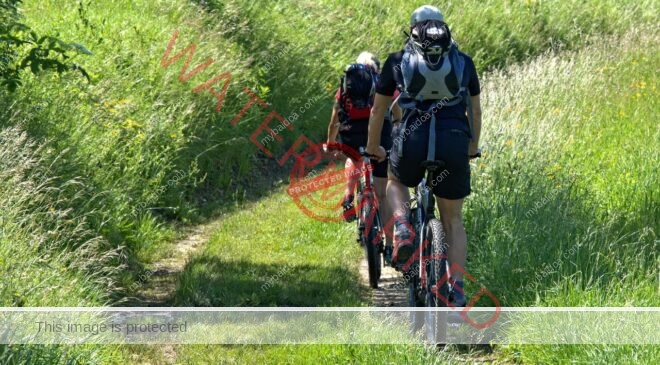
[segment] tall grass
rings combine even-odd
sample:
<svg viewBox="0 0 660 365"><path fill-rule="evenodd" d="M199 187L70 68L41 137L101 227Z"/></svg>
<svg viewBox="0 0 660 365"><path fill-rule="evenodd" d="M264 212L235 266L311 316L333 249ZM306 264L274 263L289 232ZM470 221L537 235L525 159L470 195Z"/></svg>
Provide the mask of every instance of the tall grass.
<svg viewBox="0 0 660 365"><path fill-rule="evenodd" d="M253 168L262 154L248 139L271 109L289 120L296 112L295 129L282 131L283 142L274 141L266 145L278 158L302 134L317 142L323 136L338 72L362 50L367 48L382 56L399 48L411 10L422 3L403 6L395 1L340 2L236 1L205 1L201 7L185 2L115 2L108 4L89 2L25 2L27 21L39 32L56 34L61 38L85 44L95 55L78 57L94 78L91 85L72 76L31 78L17 97L18 103L11 105L8 112L27 119L26 130L36 137L53 139L58 150L69 153L57 170L69 177L85 176L89 206L98 210L89 222L114 244L124 243L142 261L154 258L160 242L171 238L173 233L162 225L162 219L194 220L204 201L240 197L245 185L258 176ZM588 34L620 34L629 24L653 20L655 2L471 2L447 5L443 10L464 50L474 55L480 70L499 68L537 55L551 48L578 48L590 42ZM180 30L171 57L193 42L197 47L189 71L210 57L216 61L184 83L176 80L184 62L183 58L165 69L159 63L175 29ZM208 92L192 93L193 88L226 71L233 76L220 113L215 112L216 98ZM250 89L269 104L267 109L254 104L234 127L229 124L249 99L242 87Z"/></svg>
<svg viewBox="0 0 660 365"><path fill-rule="evenodd" d="M219 1L211 0L202 2L216 23L223 27L225 35L236 42L250 57L263 85L267 85L274 110L286 117L306 103L310 96L324 96L328 101L317 105L300 120L294 122L295 127L314 140L322 138L333 96L338 84L338 77L345 66L353 61L358 53L366 49L378 55L384 60L387 54L401 49L412 10L426 2L422 1L408 2L369 0L360 2L346 1ZM637 2L597 1L464 1L459 3L438 4L463 50L474 57L478 70L482 72L505 67L539 55L549 50L576 50L598 39L588 35L623 34L631 24L653 22L656 17L657 3L650 1ZM289 140L298 136L298 132L287 132L282 136ZM279 144L275 142L269 148L277 149Z"/></svg>
<svg viewBox="0 0 660 365"><path fill-rule="evenodd" d="M659 176L656 166L660 163L659 135L654 116L657 112L658 80L656 69L660 45L656 26L631 29L623 38L604 38L601 46L584 48L572 56L550 54L490 77L485 85L485 140L488 152L474 173L474 191L467 208L470 236L468 271L497 296L503 306L631 306L656 307L660 305L658 274L660 245ZM532 363L549 361L588 363L656 362L660 355L656 346L510 346L508 353L517 359Z"/></svg>
<svg viewBox="0 0 660 365"><path fill-rule="evenodd" d="M660 158L660 151L653 147L659 136L653 122L657 94L657 76L652 69L657 61L658 39L653 28L634 29L622 38L610 39L604 46L587 48L570 57L549 55L490 77L485 85L484 107L488 114L484 135L488 153L474 173L474 196L469 200L468 211L471 231L475 233L470 250L474 255L472 264L485 284L506 285L498 290L517 294L512 298L500 298L503 305L526 305L548 301L550 305L585 305L593 302L596 294L599 305L657 305L657 297L648 296L657 286L658 220L660 216L657 206L660 192L657 186L658 174L654 167ZM588 291L589 296L557 296L567 290ZM620 285L630 289L626 296L617 294ZM644 90L637 89L640 84L647 85ZM510 287L528 290L509 291ZM572 250L570 258L563 254Z"/></svg>
<svg viewBox="0 0 660 365"><path fill-rule="evenodd" d="M41 148L17 127L0 129L0 239L0 306L10 307L67 306L99 306L110 302L112 293L117 289L118 272L122 270L117 251L108 247L108 243L85 226L85 216L78 216L68 206L76 194L66 190L76 191L81 182L74 180L65 181L57 186L49 168L52 160L57 158L50 149ZM66 360L113 358L115 350L96 346L80 347L71 354L71 348L63 346L14 346L0 345L0 363L6 364L41 363L55 363Z"/></svg>

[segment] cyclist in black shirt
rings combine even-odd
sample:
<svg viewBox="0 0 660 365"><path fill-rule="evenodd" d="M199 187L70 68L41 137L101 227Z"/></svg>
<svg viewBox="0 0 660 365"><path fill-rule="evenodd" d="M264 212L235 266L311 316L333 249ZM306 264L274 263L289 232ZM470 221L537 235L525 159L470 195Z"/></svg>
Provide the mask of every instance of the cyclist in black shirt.
<svg viewBox="0 0 660 365"><path fill-rule="evenodd" d="M435 159L446 162L446 170L440 173L435 182L427 182L436 196L443 226L447 236L449 265L458 264L461 268L465 266L467 239L462 218L463 199L471 193L469 158L477 154L481 127L480 84L474 63L469 56L459 51L459 55L464 61L462 84L467 90L472 112L472 127L469 122L466 103L440 106L431 110L436 119ZM409 187L414 187L422 180L424 172L419 163L427 159L430 130L430 124L422 108L407 108L402 105L404 126L394 132L388 175L387 197L394 214L394 260L404 264L413 254L410 225L408 221L408 208L405 203L409 201ZM385 159L385 149L381 146L380 137L384 117L391 103L394 91L404 92L404 81L402 73L403 50L389 55L382 69L369 124L367 151L381 161ZM414 10L410 24L411 32L419 31L429 21L444 22L444 17L436 7L424 6ZM463 273L457 270L449 273L459 286L463 287ZM466 299L460 292L454 299L455 306L465 306Z"/></svg>

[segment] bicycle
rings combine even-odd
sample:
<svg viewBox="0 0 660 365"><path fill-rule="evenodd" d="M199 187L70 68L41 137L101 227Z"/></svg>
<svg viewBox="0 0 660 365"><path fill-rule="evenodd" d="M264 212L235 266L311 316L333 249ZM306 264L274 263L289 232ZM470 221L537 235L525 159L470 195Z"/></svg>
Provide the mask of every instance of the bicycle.
<svg viewBox="0 0 660 365"><path fill-rule="evenodd" d="M384 255L384 247L382 234L383 226L372 178L372 166L370 156L366 152L365 147L360 147L359 152L363 159L363 165L364 173L360 174L358 182L358 237L357 241L364 247L368 265L370 282L370 286L375 289L378 288L378 282L381 276L383 259L380 255Z"/></svg>
<svg viewBox="0 0 660 365"><path fill-rule="evenodd" d="M446 251L445 234L441 222L436 218L435 211L436 202L432 189L427 183L436 180L437 174L445 165L444 161L430 159L434 154L434 149L430 145L427 159L421 163L421 167L426 171L426 175L414 189L414 193L407 205L410 207L409 220L414 234L413 243L415 250L413 257L406 263L397 265L397 270L402 271L405 279L408 284L408 301L410 307L425 307L430 308L445 307L450 304L452 290L448 276L448 265ZM445 343L446 339L446 321L446 312L430 311L412 313L411 331L416 332L425 326L424 334L427 340L437 343ZM478 152L470 159L480 157L482 153ZM420 313L424 314L423 318Z"/></svg>
<svg viewBox="0 0 660 365"><path fill-rule="evenodd" d="M364 248L368 265L369 281L372 288L377 289L382 272L382 266L384 251L383 236L382 238L383 225L373 184L372 167L371 160L364 147L359 147L359 155L363 157L363 162L357 186L357 228L358 236L356 241ZM346 154L337 144L324 145L325 152L339 152Z"/></svg>
<svg viewBox="0 0 660 365"><path fill-rule="evenodd" d="M426 182L435 180L436 173L446 165L443 161L426 160L422 162L422 166L426 171L426 177L415 187L413 196L409 202L410 210L409 220L414 234L413 244L416 249L413 257L406 263L397 265L397 269L403 272L404 277L408 284L408 302L410 307L425 307L429 308L446 307L450 289L447 280L441 280L447 274L447 260L442 223L435 217L435 197ZM439 340L443 335L440 325L440 318L435 311L427 311L423 312L412 312L412 331L416 332L426 325L425 335L428 339ZM420 317L420 313L424 313L424 317Z"/></svg>

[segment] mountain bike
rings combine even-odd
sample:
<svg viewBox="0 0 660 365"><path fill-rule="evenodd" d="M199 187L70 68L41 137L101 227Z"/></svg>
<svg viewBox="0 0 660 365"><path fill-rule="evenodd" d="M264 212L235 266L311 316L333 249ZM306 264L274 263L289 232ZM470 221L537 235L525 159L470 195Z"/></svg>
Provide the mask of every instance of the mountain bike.
<svg viewBox="0 0 660 365"><path fill-rule="evenodd" d="M427 182L435 181L436 175L446 164L442 161L426 160L421 164L427 173L425 178L415 187L413 196L409 202L410 210L409 221L415 234L413 244L416 249L414 255L408 262L397 267L402 271L408 286L408 302L410 307L421 307L434 308L447 306L450 290L448 280L442 280L447 274L447 262L445 236L441 222L435 217L435 197ZM444 338L444 328L440 324L444 322L444 312L427 311L425 312L412 312L412 330L416 332L425 326L424 336L430 341L441 342Z"/></svg>
<svg viewBox="0 0 660 365"><path fill-rule="evenodd" d="M375 289L378 288L378 282L381 276L384 250L384 246L382 234L383 226L379 208L379 204L373 184L373 178L372 174L373 166L371 163L370 157L366 152L364 147L359 147L359 153L363 160L357 186L357 228L358 236L356 241L361 244L364 250L368 265L369 278L370 286ZM323 149L327 152L338 152L346 155L346 151L339 147L339 144L325 144Z"/></svg>
<svg viewBox="0 0 660 365"><path fill-rule="evenodd" d="M414 242L415 252L408 262L397 265L397 269L402 271L408 286L408 302L410 307L424 307L431 308L446 307L450 304L452 291L448 274L448 260L447 262L445 235L442 224L436 217L435 212L436 201L432 189L427 183L434 181L445 166L445 161L431 159L435 154L435 148L429 145L429 153L426 161L421 162L421 167L426 171L426 175L414 189L414 193L407 205L410 207L409 219L414 235ZM446 343L447 311L426 311L424 312L411 312L411 329L414 333L424 328L423 334L427 341L434 343ZM469 159L480 157L482 153L478 152Z"/></svg>
<svg viewBox="0 0 660 365"><path fill-rule="evenodd" d="M367 260L369 273L370 285L374 289L378 288L378 282L381 276L384 248L382 233L383 229L382 221L379 209L379 204L373 184L372 168L371 160L364 147L360 147L359 153L363 158L363 165L364 172L360 174L358 182L358 213L357 215L358 237L357 241L363 246Z"/></svg>

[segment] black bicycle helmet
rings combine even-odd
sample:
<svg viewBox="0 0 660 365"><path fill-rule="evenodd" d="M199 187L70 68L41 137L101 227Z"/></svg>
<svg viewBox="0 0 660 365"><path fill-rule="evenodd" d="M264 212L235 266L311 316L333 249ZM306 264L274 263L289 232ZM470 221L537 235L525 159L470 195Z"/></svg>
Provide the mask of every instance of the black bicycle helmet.
<svg viewBox="0 0 660 365"><path fill-rule="evenodd" d="M411 30L411 36L413 48L419 53L423 55L426 63L430 66L437 65L444 55L449 51L452 41L451 34L448 25L441 20L432 19L415 24Z"/></svg>

